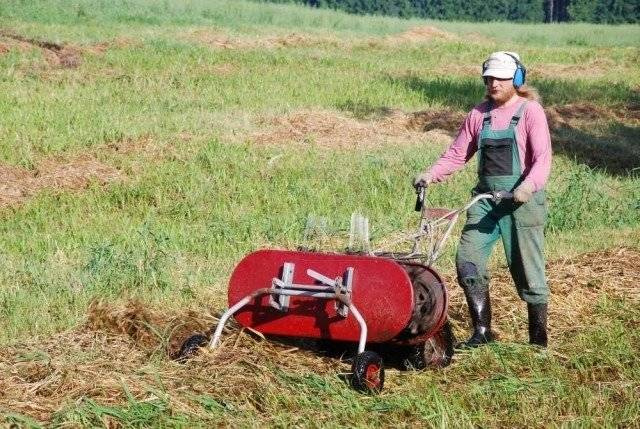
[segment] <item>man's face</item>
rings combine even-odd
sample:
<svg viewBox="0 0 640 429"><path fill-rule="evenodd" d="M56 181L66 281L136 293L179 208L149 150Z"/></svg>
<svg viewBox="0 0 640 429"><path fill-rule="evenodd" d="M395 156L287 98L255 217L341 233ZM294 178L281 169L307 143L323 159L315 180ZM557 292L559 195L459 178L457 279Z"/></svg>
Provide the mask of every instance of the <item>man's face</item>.
<svg viewBox="0 0 640 429"><path fill-rule="evenodd" d="M512 82L512 78L501 79L489 76L486 81L487 93L496 103L500 104L505 102L509 100L516 92Z"/></svg>

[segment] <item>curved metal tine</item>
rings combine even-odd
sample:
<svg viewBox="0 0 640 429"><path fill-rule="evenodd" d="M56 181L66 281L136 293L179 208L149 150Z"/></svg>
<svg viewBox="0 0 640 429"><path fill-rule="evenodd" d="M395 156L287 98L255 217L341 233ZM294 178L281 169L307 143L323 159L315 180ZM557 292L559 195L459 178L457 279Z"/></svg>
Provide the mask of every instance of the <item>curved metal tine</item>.
<svg viewBox="0 0 640 429"><path fill-rule="evenodd" d="M348 249L351 251L364 252L371 255L370 241L369 224L368 218L357 212L352 212L351 218L349 236L349 242Z"/></svg>

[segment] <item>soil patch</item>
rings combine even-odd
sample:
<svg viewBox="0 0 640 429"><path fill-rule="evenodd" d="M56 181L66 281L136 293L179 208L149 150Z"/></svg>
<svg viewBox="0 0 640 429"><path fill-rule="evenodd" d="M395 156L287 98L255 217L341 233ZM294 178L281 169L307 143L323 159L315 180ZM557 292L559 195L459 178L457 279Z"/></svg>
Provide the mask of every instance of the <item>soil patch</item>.
<svg viewBox="0 0 640 429"><path fill-rule="evenodd" d="M97 301L89 306L85 323L76 329L46 338L37 338L0 349L0 407L29 415L41 421L50 421L53 415L66 407L80 405L87 399L103 405L126 405L132 397L140 401L153 401L159 399L154 392L163 392L170 396L172 411L187 413L204 412L197 398L202 395L256 411L263 393L287 389L287 378L348 372L348 363L275 341L264 341L230 323L222 338L222 345L214 351L204 350L183 366L168 359L191 333L205 331L217 322L218 317L200 309L189 309L174 313L136 301L116 303ZM561 259L548 264L547 272L552 293L549 318L551 353L559 349L582 328L593 325L596 310L594 303L604 294L613 299L631 300L640 304L636 280L640 274L640 250L620 248L607 251L585 254L572 259ZM492 277L492 304L494 308L494 326L503 341L526 341L526 312L524 304L517 298L507 268L499 268ZM453 282L454 273L444 273L451 293L450 317L459 332L468 330L466 305L460 289ZM464 381L452 379L452 383Z"/></svg>
<svg viewBox="0 0 640 429"><path fill-rule="evenodd" d="M41 49L45 58L49 64L66 68L77 68L81 63L81 55L77 48L52 42L30 38L4 30L0 32L0 37L6 39L16 42L21 49L29 47L33 47Z"/></svg>
<svg viewBox="0 0 640 429"><path fill-rule="evenodd" d="M375 146L388 143L423 143L426 134L429 139L442 143L450 141L452 135L458 128L464 115L449 111L426 111L407 113L400 110L386 109L373 119L363 120L329 111L298 111L281 117L265 118L258 121L259 128L265 129L252 135L249 139L258 144L284 144L293 143L317 145L323 147L354 148Z"/></svg>
<svg viewBox="0 0 640 429"><path fill-rule="evenodd" d="M66 162L62 162L55 160L46 160L40 163L35 170L29 170L13 166L0 164L0 208L20 204L44 189L63 190L77 190L86 188L91 182L96 182L102 185L122 179L123 175L116 169L102 163L91 157L82 157Z"/></svg>

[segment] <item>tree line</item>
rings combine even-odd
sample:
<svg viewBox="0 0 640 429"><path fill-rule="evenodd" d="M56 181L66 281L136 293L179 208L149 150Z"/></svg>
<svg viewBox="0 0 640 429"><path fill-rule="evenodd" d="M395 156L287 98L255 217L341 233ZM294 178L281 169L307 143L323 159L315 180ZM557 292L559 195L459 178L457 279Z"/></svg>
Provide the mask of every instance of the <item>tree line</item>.
<svg viewBox="0 0 640 429"><path fill-rule="evenodd" d="M640 23L640 0L443 0L265 0L280 3L297 3L315 7L336 9L357 14L371 14L395 16L405 18L416 17L430 19L476 21L558 22L577 21L600 23Z"/></svg>

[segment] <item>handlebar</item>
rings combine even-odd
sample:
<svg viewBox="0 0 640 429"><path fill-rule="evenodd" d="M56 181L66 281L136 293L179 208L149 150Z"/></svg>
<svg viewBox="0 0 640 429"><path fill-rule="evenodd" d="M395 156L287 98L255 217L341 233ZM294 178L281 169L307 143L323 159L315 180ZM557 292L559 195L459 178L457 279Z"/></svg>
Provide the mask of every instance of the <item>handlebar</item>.
<svg viewBox="0 0 640 429"><path fill-rule="evenodd" d="M498 201L504 199L512 199L514 193L503 190L499 191L494 191L480 194L476 195L466 207L468 208L476 202L482 199L491 199L494 201ZM416 192L417 196L415 206L415 211L419 212L423 210L426 190L426 186L422 186L418 185L416 188Z"/></svg>
<svg viewBox="0 0 640 429"><path fill-rule="evenodd" d="M415 206L415 211L418 212L422 211L424 204L425 193L426 187L422 186L416 186L416 192L417 196Z"/></svg>
<svg viewBox="0 0 640 429"><path fill-rule="evenodd" d="M513 194L512 192L504 191L494 191L489 194L492 194L492 199L495 201L503 199L513 199Z"/></svg>
<svg viewBox="0 0 640 429"><path fill-rule="evenodd" d="M437 217L429 218L427 208L425 207L426 191L426 186L416 186L416 199L415 210L421 212L420 224L417 232L401 239L395 243L407 240L413 241L413 249L408 253L401 256L396 255L395 257L409 260L414 259L418 259L429 267L439 256L458 219L460 214L464 212L477 202L484 199L490 199L495 202L505 199L513 199L513 193L505 190L477 194L462 207L449 211L444 214L438 214ZM423 253L420 246L420 242L428 236L429 241L427 245L429 249L428 253ZM440 226L444 226L446 231L437 239L433 232ZM370 252L374 255L388 254L389 252L381 249Z"/></svg>

